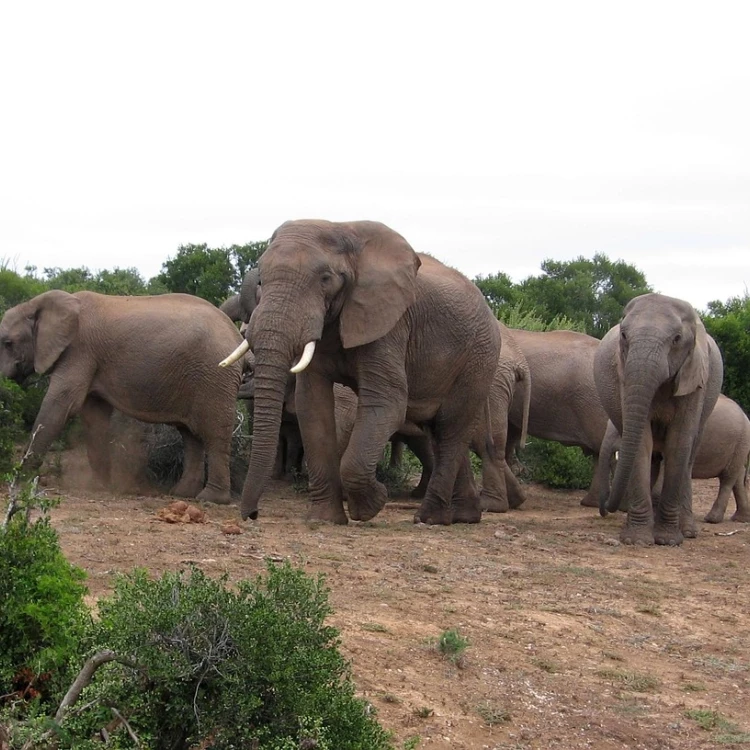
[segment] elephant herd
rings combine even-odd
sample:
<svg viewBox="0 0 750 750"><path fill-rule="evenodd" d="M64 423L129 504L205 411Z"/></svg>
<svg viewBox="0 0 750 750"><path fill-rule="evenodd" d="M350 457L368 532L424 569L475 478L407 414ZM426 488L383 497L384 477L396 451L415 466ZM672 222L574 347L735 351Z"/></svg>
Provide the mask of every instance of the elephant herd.
<svg viewBox="0 0 750 750"><path fill-rule="evenodd" d="M720 492L705 521L721 522L732 490L738 507L733 520L750 521L745 481L750 445L750 422L737 404L719 393L723 376L721 355L693 308L684 301L657 294L640 295L626 306L621 321L601 341L572 331L533 332L509 329L496 320L479 289L465 276L428 255L415 252L401 235L377 222L292 221L276 229L257 269L247 274L240 292L219 309L191 295L173 294L154 297L115 297L86 292L49 291L7 311L0 324L0 373L21 381L33 372L50 374L49 386L34 427L29 459L38 463L70 417L81 413L90 465L102 483L110 480L107 428L114 408L141 421L175 424L185 443L184 471L172 493L220 503L229 503L229 458L236 398L253 398L253 445L239 507L243 518L255 518L268 478L304 455L309 478L310 518L335 523L374 518L386 502L387 493L375 473L387 442L407 444L423 464L423 476L413 495L422 499L414 521L444 524L479 521L483 510L503 512L523 504L524 491L508 465L515 450L530 435L580 447L595 458L594 481L581 504L599 507L602 515L619 508L628 511L621 537L625 543L675 545L697 533L692 511L691 477L720 477ZM482 459L481 491L477 490L468 458L471 449ZM610 487L610 460L617 451L618 458Z"/></svg>

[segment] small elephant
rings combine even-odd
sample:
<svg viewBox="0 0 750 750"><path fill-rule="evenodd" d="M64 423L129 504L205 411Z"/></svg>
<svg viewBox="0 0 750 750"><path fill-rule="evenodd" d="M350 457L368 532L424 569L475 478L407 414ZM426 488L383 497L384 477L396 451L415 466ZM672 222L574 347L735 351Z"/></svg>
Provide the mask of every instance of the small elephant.
<svg viewBox="0 0 750 750"><path fill-rule="evenodd" d="M229 463L237 394L242 366L237 363L222 371L216 367L216 360L231 346L236 346L242 338L230 320L210 303L187 294L170 294L148 297L117 297L88 292L67 293L59 290L46 292L8 310L0 323L0 373L21 382L33 372L50 374L49 386L34 426L30 461L37 466L70 417L81 414L87 437L87 453L94 473L101 482L109 485L111 473L108 431L113 408L142 421L175 424L185 444L184 473L172 490L173 494L221 503L230 503ZM204 450L208 457L208 481L204 483Z"/></svg>
<svg viewBox="0 0 750 750"><path fill-rule="evenodd" d="M514 342L527 362L533 386L528 409L528 434L541 439L555 441L567 446L579 446L586 454L594 456L595 467L598 462L599 450L607 425L607 414L600 402L595 383L593 369L594 356L599 346L599 340L586 334L565 330L543 332L509 329ZM523 448L523 390L514 396L510 412L506 456L508 462L520 443ZM584 505L598 505L598 488L594 483L580 503ZM515 507L511 495L511 507Z"/></svg>
<svg viewBox="0 0 750 750"><path fill-rule="evenodd" d="M621 436L621 448L609 499L600 510L603 515L626 502L628 509L627 521L621 533L622 542L632 544L680 544L684 537L693 537L697 534L692 512L692 470L705 423L717 401L723 376L723 364L719 350L690 303L660 294L645 294L631 300L625 308L621 322L606 334L594 357L594 377L602 405ZM664 476L661 498L655 513L651 501L653 453L662 455Z"/></svg>
<svg viewBox="0 0 750 750"><path fill-rule="evenodd" d="M381 511L388 494L374 474L387 440L406 422L428 425L437 447L436 467L415 520L437 523L476 522L482 517L479 499L472 490L467 446L483 416L501 345L501 333L482 293L466 277L429 256L416 253L402 236L379 222L290 221L278 228L258 264L263 291L246 333L246 345L226 357L225 364L253 349L256 359L256 385L252 455L241 506L242 516L254 518L276 453L286 376L291 365L297 374L297 409L310 480L310 518L340 523L348 521L342 502L346 496L351 518L366 521ZM341 461L329 437L335 430L333 382L350 386L358 395L357 415L351 438Z"/></svg>
<svg viewBox="0 0 750 750"><path fill-rule="evenodd" d="M707 419L692 470L692 479L719 478L720 482L718 496L704 519L707 523L719 523L723 521L730 493L734 494L736 509L732 521L750 523L750 507L746 485L750 455L750 421L738 404L727 396L720 394L715 407ZM609 490L609 475L607 459L619 448L620 437L613 423L609 422L601 450L599 470L602 474L599 485L604 493L603 503ZM652 498L657 499L661 494L662 471L658 471L658 476L653 476ZM657 468L661 469L661 459Z"/></svg>

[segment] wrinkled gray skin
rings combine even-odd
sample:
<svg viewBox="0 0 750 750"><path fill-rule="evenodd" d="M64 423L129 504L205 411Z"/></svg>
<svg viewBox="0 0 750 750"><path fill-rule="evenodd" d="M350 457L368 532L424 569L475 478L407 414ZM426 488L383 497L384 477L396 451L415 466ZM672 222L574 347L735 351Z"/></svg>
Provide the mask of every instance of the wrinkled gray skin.
<svg viewBox="0 0 750 750"><path fill-rule="evenodd" d="M687 302L658 294L645 294L631 300L626 307L620 324L612 328L601 342L594 359L594 377L602 405L622 437L619 458L607 506L600 511L615 510L625 501L628 508L627 520L620 536L623 543L678 545L687 537L695 537L696 529L692 511L692 469L705 423L717 400L723 376L721 354L693 308ZM652 456L655 452L662 455L664 476L661 498L655 512L651 503Z"/></svg>
<svg viewBox="0 0 750 750"><path fill-rule="evenodd" d="M470 447L482 459L482 488L480 495L482 510L492 512L507 512L510 507L518 507L524 502L525 498L519 482L511 470L506 459L506 444L508 429L509 409L515 394L522 406L521 424L524 443L531 395L531 378L527 362L513 338L511 330L498 321L503 343L490 393L490 410L492 451L486 441L487 427L481 423L471 440ZM424 452L429 449L429 442L418 445L408 444L423 464L422 476L419 484L412 492L412 497L423 497L431 472L430 466L425 462ZM414 434L415 426L404 425L401 429L401 434Z"/></svg>
<svg viewBox="0 0 750 750"><path fill-rule="evenodd" d="M399 234L377 222L334 223L323 221L288 222L277 229L259 263L262 294L245 335L256 358L253 449L241 506L243 518L254 517L275 457L287 374L309 341L318 342L311 363L297 378L296 403L310 480L311 518L346 524L343 500L346 495L351 518L365 521L377 515L387 499L386 489L375 479L375 469L388 439L406 422L428 426L437 447L435 468L416 519L431 523L478 522L482 514L471 477L467 447L484 413L502 342L494 317L480 291L465 277L428 256L417 254ZM335 431L333 382L350 386L358 395L357 415L349 444L339 464L338 448L329 438Z"/></svg>
<svg viewBox="0 0 750 750"><path fill-rule="evenodd" d="M248 324L253 311L257 305L259 294L259 289L258 285L259 273L257 268L249 271L245 274L240 288L240 292L227 299L219 308L233 321Z"/></svg>
<svg viewBox="0 0 750 750"><path fill-rule="evenodd" d="M747 490L747 469L750 458L750 422L738 403L720 393L715 407L707 419L692 470L692 479L720 478L718 497L704 519L708 523L719 523L723 521L730 494L734 494L736 509L732 521L750 523L750 507ZM609 422L600 455L602 459L599 468L601 474L600 485L603 496L600 502L605 503L609 492L609 467L606 459L620 448L620 436L613 424ZM661 494L662 473L660 470L657 478L653 476L655 483L652 489L652 499L657 501ZM660 459L657 468L662 468Z"/></svg>
<svg viewBox="0 0 750 750"><path fill-rule="evenodd" d="M36 420L30 463L37 466L68 420L80 412L85 428L89 461L97 478L107 486L111 476L108 431L113 408L142 421L175 424L185 444L184 474L172 490L173 494L221 503L230 503L229 463L236 397L240 381L241 363L221 371L215 364L230 348L242 340L234 325L210 303L186 294L168 294L151 297L118 297L86 292L49 291L6 311L0 326L0 373L21 382L33 372L50 374L50 383ZM208 481L204 484L204 453L208 455Z"/></svg>
<svg viewBox="0 0 750 750"><path fill-rule="evenodd" d="M510 329L513 340L527 362L533 384L528 417L528 434L538 438L555 441L567 446L578 446L588 455L593 455L596 467L600 446L607 426L607 415L599 399L594 380L593 365L595 354L599 346L599 340L586 334L563 330L540 332ZM521 393L515 395L511 406L506 455L509 461L520 442L523 419L523 402ZM598 487L594 482L581 502L588 506L598 506ZM511 491L509 499L511 508L519 506Z"/></svg>

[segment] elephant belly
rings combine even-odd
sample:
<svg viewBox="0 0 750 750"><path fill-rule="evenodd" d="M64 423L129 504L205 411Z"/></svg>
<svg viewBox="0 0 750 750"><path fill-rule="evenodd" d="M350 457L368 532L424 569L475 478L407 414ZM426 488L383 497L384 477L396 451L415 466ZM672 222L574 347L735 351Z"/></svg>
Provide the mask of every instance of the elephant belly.
<svg viewBox="0 0 750 750"><path fill-rule="evenodd" d="M428 422L434 418L439 409L441 404L440 400L434 399L425 399L421 400L409 400L407 406L406 421L414 423L418 425Z"/></svg>

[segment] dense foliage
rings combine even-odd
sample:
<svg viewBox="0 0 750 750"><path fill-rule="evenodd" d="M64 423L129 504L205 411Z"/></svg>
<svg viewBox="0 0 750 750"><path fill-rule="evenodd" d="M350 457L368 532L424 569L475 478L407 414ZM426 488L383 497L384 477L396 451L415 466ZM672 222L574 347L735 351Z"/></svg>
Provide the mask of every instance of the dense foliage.
<svg viewBox="0 0 750 750"><path fill-rule="evenodd" d="M170 572L153 581L143 569L117 579L114 594L99 601L99 617L92 620L84 603L83 573L65 560L46 514L31 524L23 507L0 532L0 734L11 746L84 750L100 747L102 731L106 726L109 747L181 750L209 746L214 749L298 750L301 746L326 750L391 749L389 736L376 721L372 707L356 697L348 666L339 650L338 631L324 623L331 611L322 577L311 578L288 564L268 567L266 574L232 587L194 568L189 572ZM55 711L85 661L105 657L68 710Z"/></svg>
<svg viewBox="0 0 750 750"><path fill-rule="evenodd" d="M0 696L39 697L43 699L56 694L69 684L71 677L70 664L90 619L83 601L85 591L83 571L67 561L60 550L56 533L45 512L33 522L23 506L0 530Z"/></svg>
<svg viewBox="0 0 750 750"><path fill-rule="evenodd" d="M750 295L746 293L743 297L732 298L725 303L717 301L710 303L708 311L703 318L707 330L716 341L722 353L724 361L724 377L723 392L730 396L740 404L746 413L750 413L750 379L747 375L750 371Z"/></svg>

